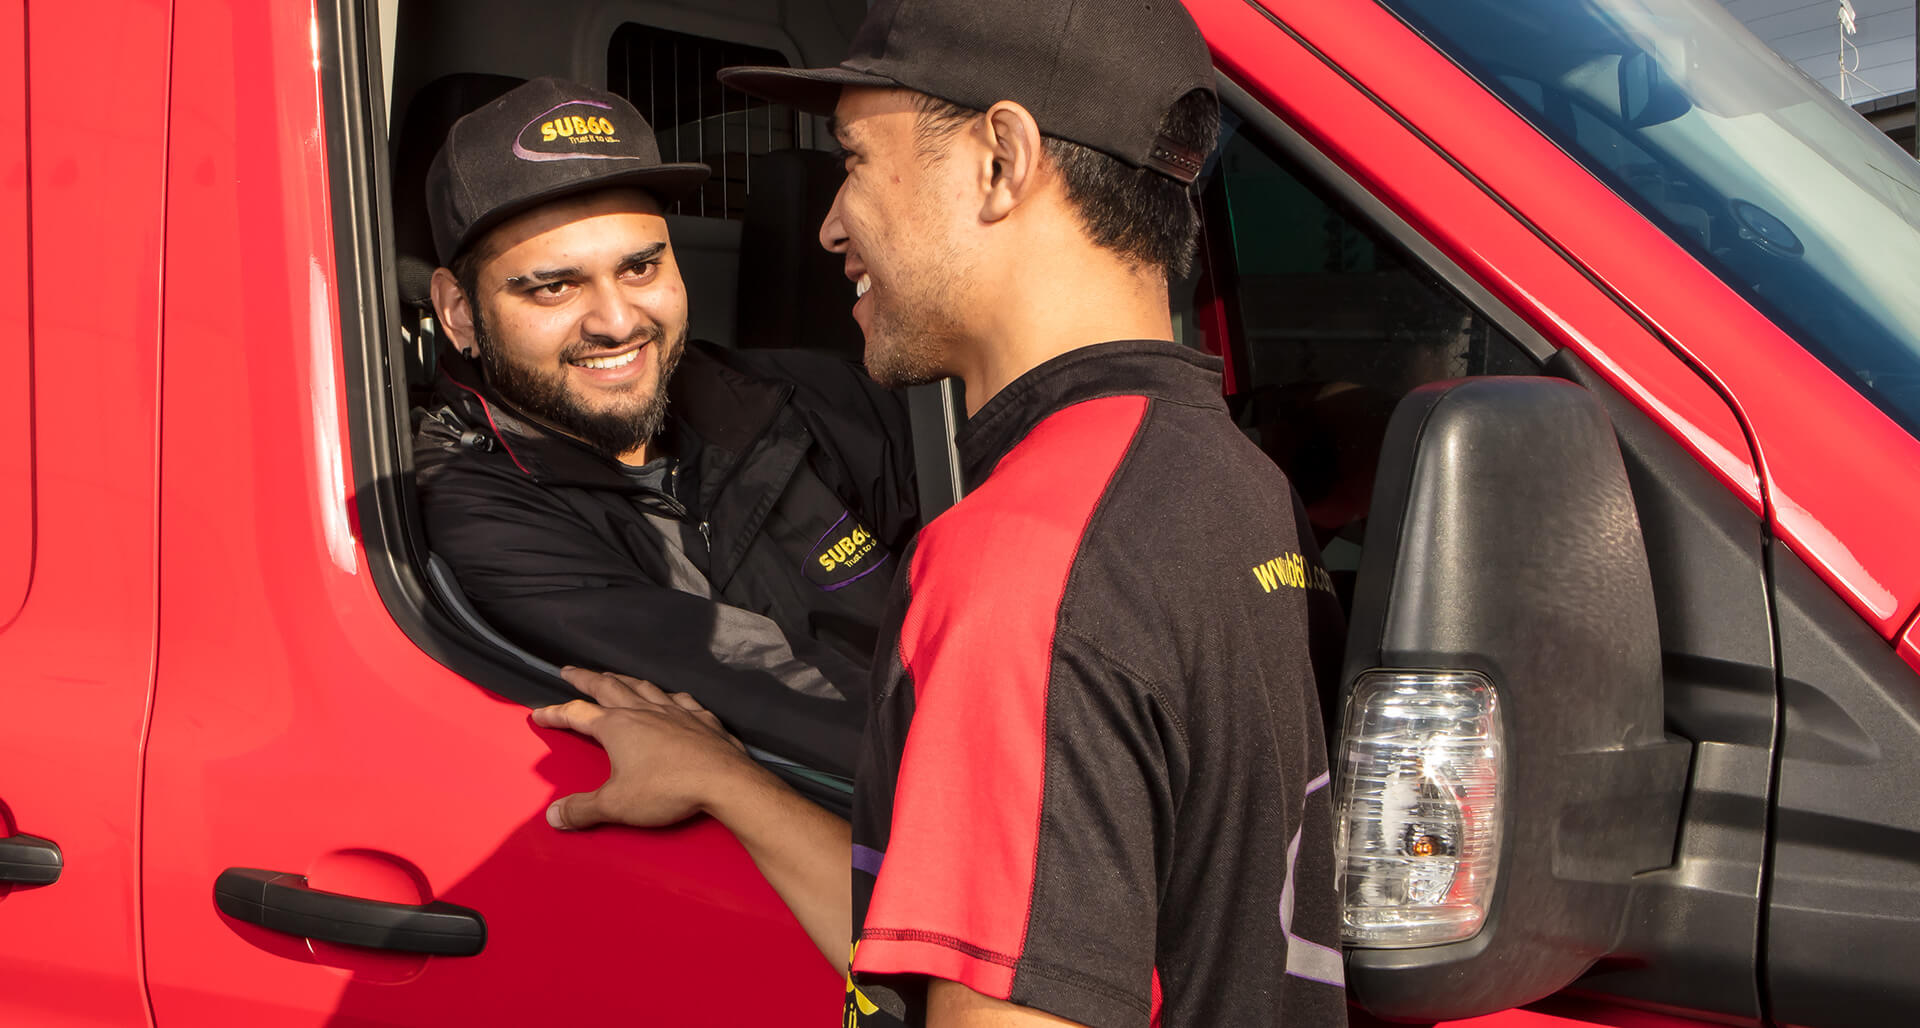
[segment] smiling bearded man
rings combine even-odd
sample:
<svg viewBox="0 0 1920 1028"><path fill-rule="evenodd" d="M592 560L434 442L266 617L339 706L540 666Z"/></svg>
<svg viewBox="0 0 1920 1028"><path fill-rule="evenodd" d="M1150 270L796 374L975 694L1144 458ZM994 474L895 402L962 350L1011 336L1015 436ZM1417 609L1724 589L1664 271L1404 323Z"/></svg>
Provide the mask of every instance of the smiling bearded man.
<svg viewBox="0 0 1920 1028"><path fill-rule="evenodd" d="M577 84L542 78L519 87L454 124L427 178L428 210L440 263L431 287L440 328L459 354L442 359L437 404L423 414L415 444L417 481L429 542L486 622L542 660L637 675L694 697L746 742L844 780L850 777L865 709L864 688L897 553L918 525L904 407L852 364L791 349L742 353L688 339L688 302L663 210L708 178L705 165L662 163L652 130L625 99Z"/></svg>
<svg viewBox="0 0 1920 1028"><path fill-rule="evenodd" d="M480 308L472 307L472 336L486 380L514 408L616 459L629 455L645 456L645 447L664 427L669 404L667 391L658 385L671 379L686 346L687 330L684 320L668 346L666 330L653 324L639 328L634 337L623 341L582 339L559 354L557 364L542 364L516 354L492 336ZM659 371L650 383L627 377L610 388L609 403L597 406L583 400L575 393L566 368L570 366L593 371L618 372L640 362L643 347L656 356Z"/></svg>

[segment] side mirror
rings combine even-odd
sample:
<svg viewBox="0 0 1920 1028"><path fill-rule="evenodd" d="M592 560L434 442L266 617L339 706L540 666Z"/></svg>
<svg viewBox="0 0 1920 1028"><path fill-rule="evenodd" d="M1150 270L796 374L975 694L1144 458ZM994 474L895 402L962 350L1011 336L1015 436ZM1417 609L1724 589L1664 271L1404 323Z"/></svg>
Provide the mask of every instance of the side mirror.
<svg viewBox="0 0 1920 1028"><path fill-rule="evenodd" d="M1406 396L1390 422L1379 468L1348 642L1335 797L1348 985L1361 1006L1388 1019L1434 1021L1476 1016L1537 1000L1565 986L1613 949L1621 936L1632 875L1671 864L1691 747L1664 734L1660 644L1644 542L1615 435L1598 399L1572 383L1546 378L1479 378L1427 385Z"/></svg>

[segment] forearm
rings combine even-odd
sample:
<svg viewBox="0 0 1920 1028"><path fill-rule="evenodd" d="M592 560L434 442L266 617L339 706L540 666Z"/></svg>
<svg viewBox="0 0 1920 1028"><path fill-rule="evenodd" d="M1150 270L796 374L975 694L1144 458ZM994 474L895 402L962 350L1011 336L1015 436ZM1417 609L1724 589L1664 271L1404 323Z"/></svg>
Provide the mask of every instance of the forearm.
<svg viewBox="0 0 1920 1028"><path fill-rule="evenodd" d="M849 824L801 796L759 765L750 765L717 796L704 805L708 812L727 827L744 846L763 876L781 897L828 962L844 974L849 956L851 925L851 836Z"/></svg>

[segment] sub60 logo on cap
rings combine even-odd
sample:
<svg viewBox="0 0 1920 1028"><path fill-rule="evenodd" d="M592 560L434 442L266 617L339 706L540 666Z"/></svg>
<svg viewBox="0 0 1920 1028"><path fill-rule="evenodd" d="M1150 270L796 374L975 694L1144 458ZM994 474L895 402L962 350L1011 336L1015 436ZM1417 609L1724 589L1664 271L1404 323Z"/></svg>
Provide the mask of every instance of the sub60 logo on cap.
<svg viewBox="0 0 1920 1028"><path fill-rule="evenodd" d="M602 137L591 141L617 142L617 130L610 120L596 116L587 117L569 116L544 122L539 126L543 142L552 142L563 136L575 141L580 141L580 137Z"/></svg>

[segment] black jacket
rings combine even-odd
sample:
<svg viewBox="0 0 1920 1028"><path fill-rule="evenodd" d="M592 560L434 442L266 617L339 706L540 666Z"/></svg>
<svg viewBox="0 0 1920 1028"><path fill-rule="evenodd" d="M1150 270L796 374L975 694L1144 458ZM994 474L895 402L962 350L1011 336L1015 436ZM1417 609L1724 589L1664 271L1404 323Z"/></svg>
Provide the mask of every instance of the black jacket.
<svg viewBox="0 0 1920 1028"><path fill-rule="evenodd" d="M911 449L904 406L852 364L795 351L735 352L692 341L669 384L669 425L656 445L670 455L672 472L645 476L528 420L503 403L467 362L449 361L438 384L442 405L427 412L414 441L417 482L431 548L450 564L469 599L486 620L525 649L557 663L623 672L696 697L744 740L823 770L850 776L864 719L869 665L897 557L918 526Z"/></svg>

